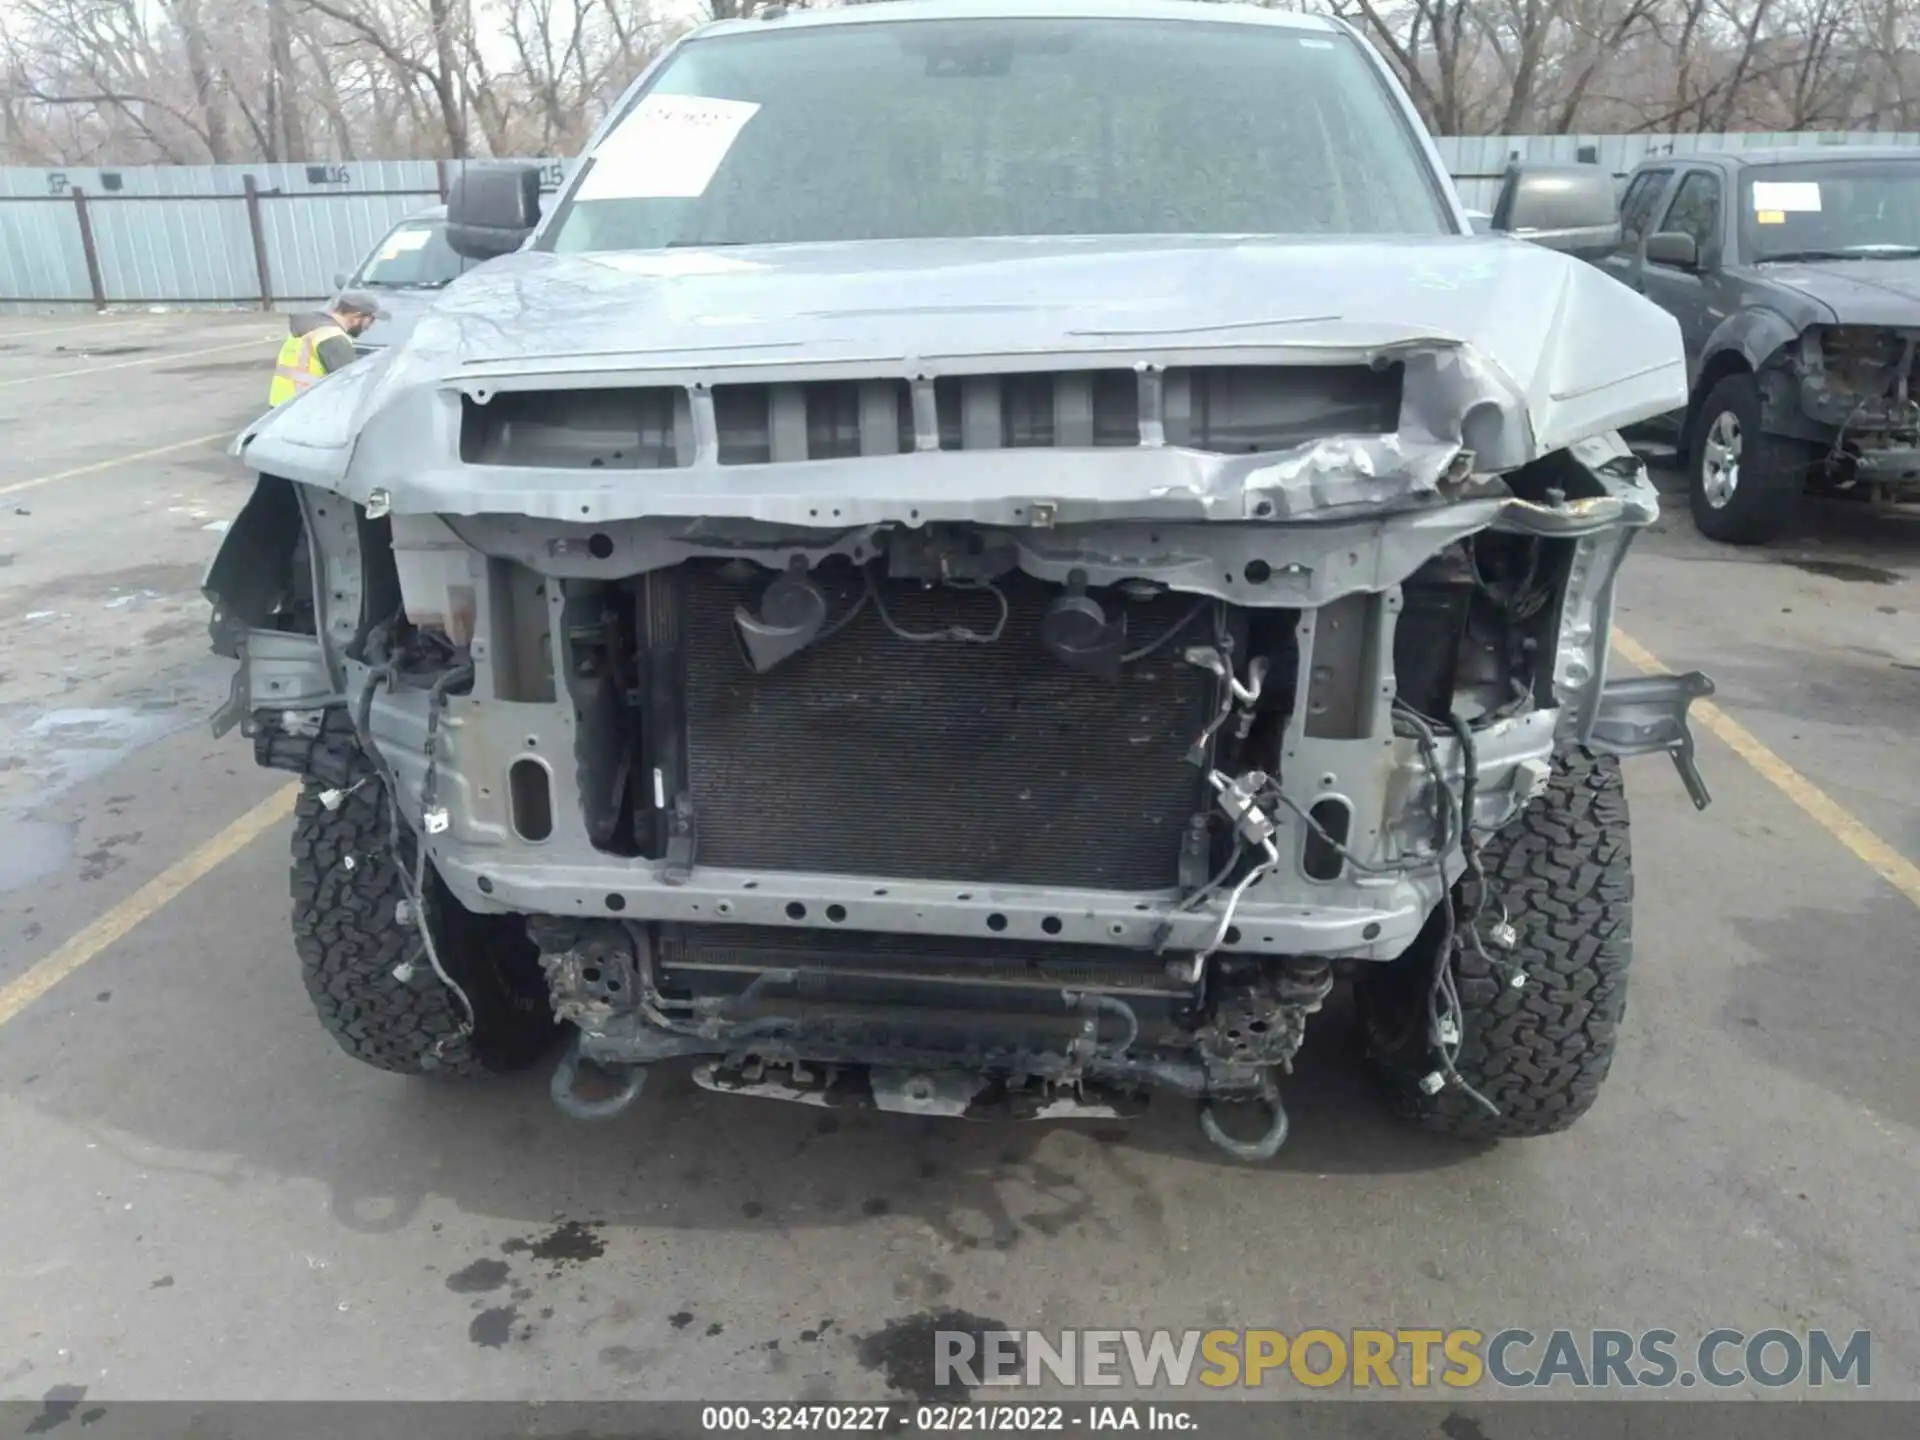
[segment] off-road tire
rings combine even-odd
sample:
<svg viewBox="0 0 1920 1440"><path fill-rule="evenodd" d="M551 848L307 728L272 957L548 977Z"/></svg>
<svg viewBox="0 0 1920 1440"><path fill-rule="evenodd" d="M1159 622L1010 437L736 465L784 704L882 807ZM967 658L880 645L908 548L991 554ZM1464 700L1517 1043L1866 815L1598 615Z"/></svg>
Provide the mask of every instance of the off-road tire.
<svg viewBox="0 0 1920 1440"><path fill-rule="evenodd" d="M1797 518L1809 471L1818 459L1817 448L1805 442L1764 433L1761 428L1761 395L1754 376L1742 373L1725 377L1711 389L1694 416L1688 437L1688 488L1690 509L1695 526L1708 539L1738 545L1762 544L1789 532ZM1725 505L1716 509L1706 497L1706 438L1722 414L1731 414L1740 429L1739 484Z"/></svg>
<svg viewBox="0 0 1920 1440"><path fill-rule="evenodd" d="M1365 977L1355 993L1369 1058L1399 1113L1423 1129L1477 1139L1539 1136L1568 1128L1591 1108L1612 1064L1631 957L1632 883L1628 812L1618 759L1574 749L1560 755L1546 791L1480 848L1490 890L1483 930L1497 920L1501 901L1519 937L1514 952L1488 954L1520 964L1527 984L1517 989L1467 947L1454 964L1465 1024L1456 1065L1461 1076L1501 1111L1493 1116L1456 1086L1426 1096L1417 1082L1434 1069L1423 1022L1438 929L1434 924L1405 956ZM1472 883L1464 881L1457 896L1460 916L1472 913Z"/></svg>
<svg viewBox="0 0 1920 1440"><path fill-rule="evenodd" d="M274 746L311 745L316 761L297 800L291 862L292 926L304 983L322 1025L345 1052L364 1063L399 1074L467 1077L526 1068L548 1051L557 1037L536 952L519 917L474 914L461 906L427 866L424 907L442 963L467 994L475 1010L472 1034L463 1033L464 1011L427 961L417 928L397 920L406 891L397 868L384 787L357 749L281 735ZM399 860L411 866L414 836L402 823ZM329 787L349 791L331 811L319 797ZM410 960L414 973L403 983L393 972Z"/></svg>

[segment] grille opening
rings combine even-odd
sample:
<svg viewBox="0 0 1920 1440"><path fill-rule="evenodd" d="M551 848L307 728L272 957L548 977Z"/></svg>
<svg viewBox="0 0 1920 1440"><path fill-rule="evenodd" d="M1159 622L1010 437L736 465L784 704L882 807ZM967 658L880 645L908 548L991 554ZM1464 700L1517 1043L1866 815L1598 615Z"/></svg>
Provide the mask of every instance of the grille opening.
<svg viewBox="0 0 1920 1440"><path fill-rule="evenodd" d="M1325 838L1318 832L1308 828L1302 863L1303 869L1310 879L1326 881L1338 878L1344 866L1344 859L1338 847L1346 846L1352 813L1344 802L1333 798L1326 798L1310 807L1309 814L1325 833Z"/></svg>
<svg viewBox="0 0 1920 1440"><path fill-rule="evenodd" d="M1169 369L1150 394L1132 370L1112 369L938 377L933 383L938 445L943 450L1132 447L1142 443L1142 416L1162 422L1166 443L1224 455L1283 449L1334 434L1388 434L1398 429L1404 367L1392 366L1220 366ZM484 406L463 398L460 458L471 464L639 470L685 467L695 461L691 398L682 387L656 387L504 392ZM909 453L916 448L911 388L905 379L881 377L846 381L716 385L712 392L720 464L749 465Z"/></svg>
<svg viewBox="0 0 1920 1440"><path fill-rule="evenodd" d="M483 406L463 396L459 455L464 463L515 467L598 468L637 470L675 468L693 463L690 402L684 389L664 387L503 392Z"/></svg>
<svg viewBox="0 0 1920 1440"><path fill-rule="evenodd" d="M937 378L934 385L941 450L1071 447L1129 447L1140 442L1137 380L1126 369L951 377Z"/></svg>
<svg viewBox="0 0 1920 1440"><path fill-rule="evenodd" d="M546 768L534 760L524 758L514 762L509 771L509 791L512 821L516 834L524 841L536 843L548 839L552 832L552 804L550 779Z"/></svg>
<svg viewBox="0 0 1920 1440"><path fill-rule="evenodd" d="M914 449L910 388L904 380L875 380L715 386L713 392L720 464L747 465L900 453Z"/></svg>
<svg viewBox="0 0 1920 1440"><path fill-rule="evenodd" d="M1215 453L1250 453L1287 448L1331 435L1392 433L1398 430L1405 367L1396 362L1377 370L1369 366L1203 367L1168 372L1166 425L1168 442Z"/></svg>

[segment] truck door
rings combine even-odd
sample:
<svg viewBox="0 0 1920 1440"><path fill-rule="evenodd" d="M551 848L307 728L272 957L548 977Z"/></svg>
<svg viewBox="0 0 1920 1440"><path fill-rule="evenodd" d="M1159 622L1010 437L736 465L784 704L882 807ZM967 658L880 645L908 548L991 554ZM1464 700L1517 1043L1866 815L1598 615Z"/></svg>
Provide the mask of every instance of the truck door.
<svg viewBox="0 0 1920 1440"><path fill-rule="evenodd" d="M1621 237L1614 252L1599 262L1601 268L1618 280L1634 289L1641 289L1641 254L1651 218L1656 211L1656 203L1664 198L1674 175L1673 166L1662 166L1640 171L1630 181L1621 203Z"/></svg>
<svg viewBox="0 0 1920 1440"><path fill-rule="evenodd" d="M1644 259L1645 247L1642 242L1641 288L1646 295L1678 319L1685 343L1690 381L1696 379L1706 341L1727 312L1721 295L1723 180L1717 169L1694 168L1684 170L1658 222L1647 225L1647 234L1674 232L1689 235L1695 242L1698 260L1691 268Z"/></svg>

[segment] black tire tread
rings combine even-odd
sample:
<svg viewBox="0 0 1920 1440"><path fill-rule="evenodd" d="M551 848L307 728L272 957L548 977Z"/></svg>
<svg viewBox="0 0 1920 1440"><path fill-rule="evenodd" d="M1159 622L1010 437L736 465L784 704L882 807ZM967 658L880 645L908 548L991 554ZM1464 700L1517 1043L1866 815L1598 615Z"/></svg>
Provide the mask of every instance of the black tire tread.
<svg viewBox="0 0 1920 1440"><path fill-rule="evenodd" d="M1462 1041L1456 1064L1461 1076L1501 1111L1493 1116L1456 1086L1427 1097L1416 1083L1429 1069L1423 1035L1403 1054L1375 1058L1397 1110L1422 1129L1473 1139L1533 1137L1566 1130L1592 1107L1611 1068L1624 1007L1632 952L1631 916L1633 893L1628 809L1617 758L1573 749L1559 757L1546 791L1480 849L1492 893L1504 902L1519 940L1511 957L1525 967L1528 982L1518 990L1466 948L1455 965L1464 1019ZM1432 951L1420 947L1380 980L1396 987L1403 1005L1412 986L1423 1010ZM1460 910L1464 917L1473 901L1469 884Z"/></svg>
<svg viewBox="0 0 1920 1440"><path fill-rule="evenodd" d="M294 938L305 985L321 1024L349 1056L393 1073L469 1076L483 1071L469 1037L464 1034L456 999L428 970L416 930L395 923L396 909L406 894L393 861L382 788L372 781L348 796L330 813L319 800L325 783L309 779L303 786L296 807L291 878ZM392 972L410 957L423 969L425 983L401 983Z"/></svg>
<svg viewBox="0 0 1920 1440"><path fill-rule="evenodd" d="M508 917L470 916L427 871L426 910L443 964L465 990L476 1009L476 1030L467 1035L458 999L432 972L416 927L397 922L398 905L406 896L395 854L384 787L356 749L346 749L325 728L318 739L278 735L275 758L292 760L297 749L307 747L313 757L296 804L290 876L293 936L305 986L322 1026L349 1056L390 1073L464 1078L524 1068L546 1051L556 1033L531 945ZM411 864L413 836L403 825L399 860ZM336 809L327 810L320 795L329 788L346 791ZM417 969L409 982L401 982L393 971L410 959Z"/></svg>

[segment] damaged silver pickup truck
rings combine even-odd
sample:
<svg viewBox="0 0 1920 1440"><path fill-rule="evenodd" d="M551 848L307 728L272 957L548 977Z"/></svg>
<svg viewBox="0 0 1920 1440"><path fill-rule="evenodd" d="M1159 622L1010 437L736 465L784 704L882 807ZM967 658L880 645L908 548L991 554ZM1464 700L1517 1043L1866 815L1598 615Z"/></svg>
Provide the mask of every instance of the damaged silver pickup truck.
<svg viewBox="0 0 1920 1440"><path fill-rule="evenodd" d="M502 1071L559 1051L554 1097L576 1116L618 1114L656 1063L688 1056L707 1088L937 1116L1126 1114L1156 1087L1197 1099L1208 1136L1241 1159L1272 1156L1287 1134L1277 1083L1336 984L1351 983L1366 1051L1401 1108L1426 1125L1467 1135L1533 1135L1571 1124L1596 1098L1625 1000L1631 882L1619 754L1670 751L1703 806L1685 715L1703 676L1606 677L1615 571L1656 497L1615 428L1685 404L1686 369L1675 321L1597 270L1543 245L1473 233L1414 111L1376 54L1340 22L1172 0L872 5L709 25L673 46L616 107L547 215L531 170L475 167L455 187L450 238L484 263L452 286L403 346L331 377L253 425L234 447L261 478L208 575L215 647L238 667L218 728L243 727L260 762L305 776L294 838L295 943L320 1020L351 1055L399 1073Z"/></svg>

